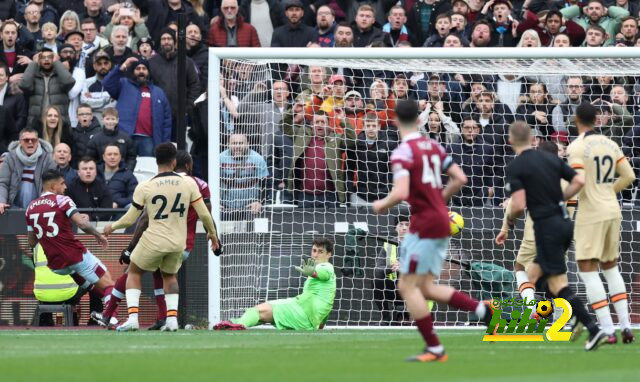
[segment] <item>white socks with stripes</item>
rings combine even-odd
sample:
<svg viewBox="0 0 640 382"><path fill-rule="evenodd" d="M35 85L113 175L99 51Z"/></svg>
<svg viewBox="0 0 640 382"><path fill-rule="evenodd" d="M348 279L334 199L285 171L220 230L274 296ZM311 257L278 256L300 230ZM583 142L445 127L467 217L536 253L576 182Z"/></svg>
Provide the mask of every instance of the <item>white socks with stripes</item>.
<svg viewBox="0 0 640 382"><path fill-rule="evenodd" d="M613 334L614 332L613 321L611 316L607 297L605 289L601 279L597 271L593 271L589 272L579 272L580 277L585 285L587 297L592 309L596 314L599 323L603 331L608 334Z"/></svg>
<svg viewBox="0 0 640 382"><path fill-rule="evenodd" d="M610 300L613 305L617 315L619 324L622 329L630 328L630 324L628 304L627 295L625 285L622 277L617 266L615 266L602 272L607 282L609 292Z"/></svg>

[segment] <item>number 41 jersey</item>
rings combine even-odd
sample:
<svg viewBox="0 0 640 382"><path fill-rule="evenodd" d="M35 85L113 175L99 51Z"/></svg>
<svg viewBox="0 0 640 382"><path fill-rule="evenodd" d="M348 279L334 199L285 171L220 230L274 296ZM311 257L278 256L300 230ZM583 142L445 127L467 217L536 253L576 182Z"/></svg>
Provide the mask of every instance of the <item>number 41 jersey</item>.
<svg viewBox="0 0 640 382"><path fill-rule="evenodd" d="M70 217L78 211L72 199L67 196L46 192L30 203L26 210L25 214L28 231L34 232L47 257L49 269L61 269L82 261L83 255L86 251L85 247L75 238Z"/></svg>
<svg viewBox="0 0 640 382"><path fill-rule="evenodd" d="M407 200L411 207L411 215L409 232L417 234L421 238L444 238L450 236L450 227L447 207L442 195L442 173L447 171L452 162L451 157L447 155L443 147L432 139L423 137L417 132L404 137L402 142L394 151L391 157L391 161L394 177L410 175L409 196Z"/></svg>
<svg viewBox="0 0 640 382"><path fill-rule="evenodd" d="M139 210L146 206L149 217L149 226L144 232L139 242L143 247L160 252L171 253L181 252L185 249L187 230L187 224L188 210L191 204L202 198L197 184L190 176L182 176L174 172L168 172L159 174L147 181L138 185L134 191L132 205Z"/></svg>

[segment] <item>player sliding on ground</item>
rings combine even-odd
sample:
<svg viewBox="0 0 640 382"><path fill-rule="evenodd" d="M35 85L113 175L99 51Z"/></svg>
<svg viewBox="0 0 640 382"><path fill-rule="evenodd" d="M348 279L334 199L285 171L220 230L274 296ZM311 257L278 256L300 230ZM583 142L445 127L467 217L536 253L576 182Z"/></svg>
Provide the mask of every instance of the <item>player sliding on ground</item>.
<svg viewBox="0 0 640 382"><path fill-rule="evenodd" d="M152 272L161 269L167 309L167 316L163 331L174 331L178 330L177 313L179 296L176 275L181 266L187 233L187 206L192 206L202 221L213 249L217 249L219 245L214 224L196 183L192 178L175 173L177 149L170 143L162 143L154 149L159 173L153 178L138 185L134 191L132 205L123 217L111 225L104 226L104 235L109 235L115 230L133 225L145 206L149 217L149 225L132 253L126 284L126 295L129 317L125 323L117 327L117 331L134 331L139 329L138 315L141 290L141 276L145 271Z"/></svg>
<svg viewBox="0 0 640 382"><path fill-rule="evenodd" d="M630 328L629 311L625 283L618 269L619 249L619 239L622 215L616 194L633 183L635 175L631 166L616 143L593 130L597 112L594 106L584 102L576 110L575 120L580 136L570 144L567 150L569 157L569 164L580 174L584 174L586 184L579 195L580 207L577 212L575 229L576 255L580 276L586 287L587 298L603 329L608 334L608 343L613 344L617 342L606 293L597 268L599 268L607 281L610 299L616 311L621 329L622 343L630 343L634 341L634 336Z"/></svg>
<svg viewBox="0 0 640 382"><path fill-rule="evenodd" d="M333 250L333 243L327 238L313 240L311 258L307 261L303 261L300 267L293 267L308 279L304 282L303 293L293 298L269 301L248 309L240 318L229 321L223 321L213 326L214 330L245 330L246 328L266 323L271 323L279 330L316 330L323 327L332 309L336 291L336 278L333 266L329 263Z"/></svg>
<svg viewBox="0 0 640 382"><path fill-rule="evenodd" d="M433 328L433 319L425 299L433 300L463 310L473 312L488 325L493 311L487 303L480 302L449 286L437 284L435 280L440 275L449 244L450 226L446 202L468 181L462 170L436 141L423 136L418 132L417 121L419 112L417 102L410 100L398 101L396 108L397 121L402 142L393 152L391 159L394 176L394 184L391 193L383 199L373 203L373 211L380 214L405 200L411 205L411 215L409 231L400 248L401 275L398 287L407 307L427 345L423 353L407 359L407 361L428 362L436 361L445 362L448 358ZM441 178L441 173L445 173L451 178L443 190Z"/></svg>

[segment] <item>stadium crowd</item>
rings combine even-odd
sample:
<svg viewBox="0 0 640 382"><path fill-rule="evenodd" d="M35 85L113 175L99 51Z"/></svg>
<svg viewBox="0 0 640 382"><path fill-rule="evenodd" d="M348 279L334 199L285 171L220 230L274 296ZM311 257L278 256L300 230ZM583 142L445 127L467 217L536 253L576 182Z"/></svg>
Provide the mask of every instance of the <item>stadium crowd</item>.
<svg viewBox="0 0 640 382"><path fill-rule="evenodd" d="M63 171L72 197L80 207L127 208L137 181L134 172L138 156L152 156L155 145L176 139L177 120L188 120L195 175L207 179L207 97L208 47L401 47L625 47L638 45L638 0L551 1L547 0L367 0L131 0L1 0L0 5L0 150L3 162L0 172L0 213L7 208L23 208L41 192L40 173L53 167ZM499 205L504 199L502 170L513 154L506 146L506 129L513 120L523 119L533 126L536 141L553 140L562 150L577 133L572 118L576 106L586 100L596 105L600 113L597 128L620 144L637 168L640 164L640 115L637 93L640 85L634 77L483 75L412 72L274 64L267 69L249 63L226 60L220 82L222 151L221 156L221 205L224 212L260 213L265 203L285 201L304 207L332 207L340 204L363 205L387 194L391 183L389 156L400 140L393 119L396 100L408 98L419 100L423 131L443 144L471 178L454 205ZM187 14L186 115L178 115L177 14Z"/></svg>

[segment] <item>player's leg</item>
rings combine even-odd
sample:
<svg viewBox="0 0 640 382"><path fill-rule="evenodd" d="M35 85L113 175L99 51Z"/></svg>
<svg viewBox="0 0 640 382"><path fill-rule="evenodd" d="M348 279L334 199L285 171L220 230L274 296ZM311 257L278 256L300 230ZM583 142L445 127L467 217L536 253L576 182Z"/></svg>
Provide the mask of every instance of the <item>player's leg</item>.
<svg viewBox="0 0 640 382"><path fill-rule="evenodd" d="M179 285L175 273L167 273L163 271L162 274L165 295L166 307L166 314L165 325L160 329L163 331L176 331L178 328L178 321L177 321L179 297Z"/></svg>
<svg viewBox="0 0 640 382"><path fill-rule="evenodd" d="M148 328L148 330L159 330L165 325L165 321L167 312L167 307L165 298L164 285L162 274L160 270L156 270L153 274L154 295L157 307L157 315L155 324Z"/></svg>
<svg viewBox="0 0 640 382"><path fill-rule="evenodd" d="M102 317L99 321L101 325L109 327L110 319L117 316L117 311L120 301L125 297L127 276L129 273L125 272L117 279L111 292L111 296L110 300L106 303L105 308L102 313Z"/></svg>
<svg viewBox="0 0 640 382"><path fill-rule="evenodd" d="M487 323L491 321L491 317L493 313L488 304L474 299L465 293L461 292L450 286L446 285L441 285L436 283L434 274L428 274L426 282L422 284L421 291L425 298L449 305L460 310L474 312L483 322Z"/></svg>
<svg viewBox="0 0 640 382"><path fill-rule="evenodd" d="M128 274L126 281L126 290L125 294L127 302L128 312L128 318L126 322L115 329L118 331L135 331L139 329L139 323L138 319L139 309L139 303L141 292L141 278L144 270L134 263L133 257L127 272Z"/></svg>
<svg viewBox="0 0 640 382"><path fill-rule="evenodd" d="M617 315L623 343L632 343L635 339L630 327L628 300L625 284L619 270L617 260L607 262L602 262L600 265L603 274L607 281L610 299L613 305Z"/></svg>

